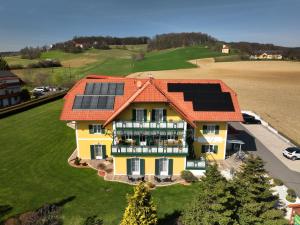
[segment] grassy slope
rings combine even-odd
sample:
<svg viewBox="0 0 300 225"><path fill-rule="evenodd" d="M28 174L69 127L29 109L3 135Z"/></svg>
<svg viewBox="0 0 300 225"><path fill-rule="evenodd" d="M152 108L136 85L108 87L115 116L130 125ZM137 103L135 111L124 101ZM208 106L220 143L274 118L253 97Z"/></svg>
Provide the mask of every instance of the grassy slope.
<svg viewBox="0 0 300 225"><path fill-rule="evenodd" d="M127 193L132 191L132 187L124 184L110 182L106 182L101 178L97 176L96 171L89 169L76 169L68 166L67 159L75 147L75 136L74 131L66 126L64 122L59 121L59 116L63 101L59 100L13 116L0 120L0 126L3 131L0 136L1 149L0 154L0 205L9 204L14 208L10 215L30 210L36 209L46 203L52 203L75 195L75 199L65 204L63 210L63 217L66 224L80 224L84 218L93 215L101 215L105 220L105 224L117 224L121 217L126 203L125 197ZM162 218L165 214L169 214L178 209L182 209L187 202L192 198L197 190L196 185L186 187L178 185L158 189L153 192L154 199L158 204L159 216Z"/></svg>
<svg viewBox="0 0 300 225"><path fill-rule="evenodd" d="M212 51L206 48L200 46L157 51L146 53L144 61L131 61L131 55L135 53L141 49L145 49L145 46L138 46L138 48L128 47L129 50L120 49L102 50L96 50L94 49L78 54L65 53L60 51L51 51L43 53L42 58L55 58L60 60L65 67L60 68L32 69L14 71L22 78L26 77L30 79L34 79L34 75L38 73L47 73L51 74L52 80L51 78L52 83L58 85L64 81L71 79L77 80L88 74L120 75L127 75L134 72L154 70L164 70L184 68L191 68L195 66L187 62L187 60L198 58L214 57L221 55L221 53Z"/></svg>

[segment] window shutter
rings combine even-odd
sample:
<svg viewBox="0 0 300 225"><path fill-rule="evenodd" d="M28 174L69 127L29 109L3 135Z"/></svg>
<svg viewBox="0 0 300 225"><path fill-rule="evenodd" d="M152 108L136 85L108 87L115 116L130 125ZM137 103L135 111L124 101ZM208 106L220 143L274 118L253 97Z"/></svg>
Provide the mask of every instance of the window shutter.
<svg viewBox="0 0 300 225"><path fill-rule="evenodd" d="M167 113L166 109L163 109L163 121L167 121Z"/></svg>
<svg viewBox="0 0 300 225"><path fill-rule="evenodd" d="M168 175L173 175L173 159L169 159L168 164L169 168L168 169Z"/></svg>
<svg viewBox="0 0 300 225"><path fill-rule="evenodd" d="M103 125L100 125L101 130L101 134L105 134L105 127L104 129Z"/></svg>
<svg viewBox="0 0 300 225"><path fill-rule="evenodd" d="M219 153L218 152L218 145L214 145L214 149L213 149L215 154Z"/></svg>
<svg viewBox="0 0 300 225"><path fill-rule="evenodd" d="M155 159L155 175L159 175L159 159Z"/></svg>
<svg viewBox="0 0 300 225"><path fill-rule="evenodd" d="M155 109L152 109L151 114L151 121L155 121Z"/></svg>
<svg viewBox="0 0 300 225"><path fill-rule="evenodd" d="M95 159L95 156L94 145L90 145L90 149L91 159Z"/></svg>
<svg viewBox="0 0 300 225"><path fill-rule="evenodd" d="M132 159L128 158L130 159L127 159L127 175L132 175L131 163Z"/></svg>
<svg viewBox="0 0 300 225"><path fill-rule="evenodd" d="M145 159L140 159L140 175L145 175Z"/></svg>
<svg viewBox="0 0 300 225"><path fill-rule="evenodd" d="M102 159L105 159L106 157L106 145L102 145Z"/></svg>
<svg viewBox="0 0 300 225"><path fill-rule="evenodd" d="M93 125L89 125L89 133L92 134L94 133L93 129Z"/></svg>
<svg viewBox="0 0 300 225"><path fill-rule="evenodd" d="M205 145L202 145L201 148L201 152L204 153L206 152L205 147Z"/></svg>
<svg viewBox="0 0 300 225"><path fill-rule="evenodd" d="M207 134L208 130L207 132L207 125L203 125L203 134Z"/></svg>
<svg viewBox="0 0 300 225"><path fill-rule="evenodd" d="M144 109L144 121L147 121L147 109Z"/></svg>
<svg viewBox="0 0 300 225"><path fill-rule="evenodd" d="M132 120L135 121L136 121L136 109L133 109L132 112Z"/></svg>
<svg viewBox="0 0 300 225"><path fill-rule="evenodd" d="M215 128L215 134L219 134L219 125L216 125Z"/></svg>

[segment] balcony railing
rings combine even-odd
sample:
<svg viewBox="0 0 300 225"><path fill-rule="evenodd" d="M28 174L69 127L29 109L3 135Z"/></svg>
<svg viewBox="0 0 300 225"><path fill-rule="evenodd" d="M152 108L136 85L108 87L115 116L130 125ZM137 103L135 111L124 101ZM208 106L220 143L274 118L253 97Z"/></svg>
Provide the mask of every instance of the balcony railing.
<svg viewBox="0 0 300 225"><path fill-rule="evenodd" d="M204 170L206 167L206 163L205 159L201 159L199 160L187 160L186 163L186 169L189 170Z"/></svg>
<svg viewBox="0 0 300 225"><path fill-rule="evenodd" d="M184 121L178 121L174 122L168 121L162 121L158 122L152 121L116 121L115 124L116 129L133 129L131 128L138 129L184 129L185 123Z"/></svg>
<svg viewBox="0 0 300 225"><path fill-rule="evenodd" d="M173 156L180 155L187 155L188 153L188 147L186 146L126 146L116 145L112 145L111 151L112 155L175 155Z"/></svg>

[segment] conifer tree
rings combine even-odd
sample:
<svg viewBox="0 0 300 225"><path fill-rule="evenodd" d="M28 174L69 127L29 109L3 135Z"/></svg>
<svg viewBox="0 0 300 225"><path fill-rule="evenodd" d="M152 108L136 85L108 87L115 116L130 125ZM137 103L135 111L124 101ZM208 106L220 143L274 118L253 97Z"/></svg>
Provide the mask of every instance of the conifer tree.
<svg viewBox="0 0 300 225"><path fill-rule="evenodd" d="M278 197L273 195L271 189L270 179L266 176L266 172L264 168L264 164L261 158L250 155L242 166L241 171L237 173L236 177L234 179L234 183L238 205L238 209L236 214L239 225L249 225L253 224L257 225L274 224L279 225L288 223L283 217L283 212L276 208L276 204Z"/></svg>
<svg viewBox="0 0 300 225"><path fill-rule="evenodd" d="M232 187L230 183L222 176L218 170L216 165L208 167L204 177L200 183L198 195L196 197L184 210L181 218L181 222L185 225L231 225L236 224L234 217L234 213L236 210L235 198L232 194Z"/></svg>
<svg viewBox="0 0 300 225"><path fill-rule="evenodd" d="M9 68L8 64L5 59L1 56L0 57L0 70L9 70Z"/></svg>
<svg viewBox="0 0 300 225"><path fill-rule="evenodd" d="M158 221L157 216L157 212L156 207L153 202L151 198L151 194L148 188L146 187L144 182L142 182L134 188L134 194L131 196L127 197L128 201L128 205L124 213L123 218L120 225L156 225Z"/></svg>

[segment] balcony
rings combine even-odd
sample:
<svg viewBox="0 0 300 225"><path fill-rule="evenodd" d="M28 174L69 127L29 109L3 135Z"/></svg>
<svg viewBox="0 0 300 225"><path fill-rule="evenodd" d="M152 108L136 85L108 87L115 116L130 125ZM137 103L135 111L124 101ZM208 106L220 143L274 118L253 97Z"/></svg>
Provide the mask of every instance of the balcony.
<svg viewBox="0 0 300 225"><path fill-rule="evenodd" d="M142 155L149 156L177 156L186 156L188 153L188 147L186 146L179 146L181 145L175 146L130 146L116 145L112 145L111 152L112 155L117 156L144 156Z"/></svg>
<svg viewBox="0 0 300 225"><path fill-rule="evenodd" d="M187 160L186 163L186 169L189 170L205 170L206 168L206 163L205 159L201 159L199 160Z"/></svg>
<svg viewBox="0 0 300 225"><path fill-rule="evenodd" d="M116 121L115 124L115 129L159 129L163 129L170 130L168 129L179 130L183 130L185 127L186 122L184 121L162 121L158 122L154 121Z"/></svg>

